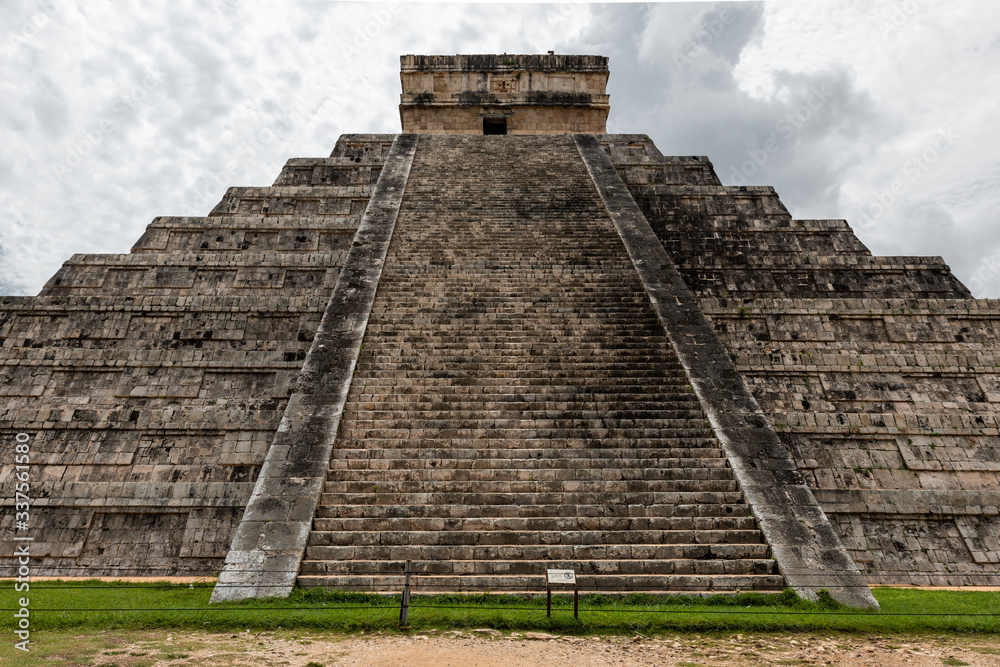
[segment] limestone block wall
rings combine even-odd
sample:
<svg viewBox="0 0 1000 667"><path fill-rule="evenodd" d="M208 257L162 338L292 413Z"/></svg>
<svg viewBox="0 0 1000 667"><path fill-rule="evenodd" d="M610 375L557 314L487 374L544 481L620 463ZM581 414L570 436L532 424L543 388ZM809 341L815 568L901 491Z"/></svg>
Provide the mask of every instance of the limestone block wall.
<svg viewBox="0 0 1000 667"><path fill-rule="evenodd" d="M641 185L630 188L668 251L678 258L679 268L692 288L711 295L829 297L852 298L871 296L969 297L968 291L953 275L940 257L874 257L854 235L845 221L825 220L793 220L772 188L761 186L739 187L692 185Z"/></svg>
<svg viewBox="0 0 1000 667"><path fill-rule="evenodd" d="M433 56L401 56L401 79L400 116L404 133L438 133L483 134L483 116L503 116L507 118L507 132L513 134L604 133L610 106L606 88L609 74L607 57L598 56L539 55L485 55Z"/></svg>
<svg viewBox="0 0 1000 667"><path fill-rule="evenodd" d="M12 444L17 433L30 435L34 574L66 576L204 574L218 572L325 307L393 136L349 135L342 137L330 158L290 160L272 188L231 188L209 217L155 218L128 255L75 255L52 277L39 296L0 298L0 441ZM4 487L0 536L13 532L12 493L5 492L12 479L13 448L0 447L0 478ZM10 574L13 540L2 539L0 549L0 574Z"/></svg>
<svg viewBox="0 0 1000 667"><path fill-rule="evenodd" d="M799 469L809 477L818 499L836 522L858 565L868 570L870 580L880 583L948 584L996 584L1000 579L1000 560L995 541L1000 493L1000 406L996 389L1000 384L1000 342L996 334L1000 308L997 301L962 299L755 300L736 304L728 299L702 302L763 406L771 411L781 437L795 453Z"/></svg>
<svg viewBox="0 0 1000 667"><path fill-rule="evenodd" d="M495 117L502 116L507 118L507 134L536 134L603 133L606 129L607 109L592 108L584 106L574 107L489 106L417 106L401 108L402 123L408 132L436 134L483 134L483 120L485 116Z"/></svg>
<svg viewBox="0 0 1000 667"><path fill-rule="evenodd" d="M1000 522L1000 394L1000 343L997 332L1000 302L973 299L940 258L874 258L843 221L793 221L770 188L723 188L704 173L678 170L675 158L663 158L635 136L606 135L605 146L665 248L674 259L750 387L852 555L871 583L949 585L1000 584L1000 551L996 537ZM654 163L663 163L662 183Z"/></svg>
<svg viewBox="0 0 1000 667"><path fill-rule="evenodd" d="M400 56L401 72L402 102L426 101L430 95L437 101L463 101L477 94L488 94L503 102L532 103L547 95L570 95L595 96L607 103L606 88L609 75L608 58L603 56L520 54L484 54L480 55L431 56L411 55Z"/></svg>

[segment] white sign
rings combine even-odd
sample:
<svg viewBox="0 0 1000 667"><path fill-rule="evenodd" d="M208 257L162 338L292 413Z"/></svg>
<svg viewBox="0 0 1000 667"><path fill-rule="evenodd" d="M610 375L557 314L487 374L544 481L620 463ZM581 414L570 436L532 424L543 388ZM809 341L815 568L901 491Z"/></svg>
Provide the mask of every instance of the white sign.
<svg viewBox="0 0 1000 667"><path fill-rule="evenodd" d="M574 570L553 569L548 569L547 572L548 583L565 584L575 584L576 582Z"/></svg>

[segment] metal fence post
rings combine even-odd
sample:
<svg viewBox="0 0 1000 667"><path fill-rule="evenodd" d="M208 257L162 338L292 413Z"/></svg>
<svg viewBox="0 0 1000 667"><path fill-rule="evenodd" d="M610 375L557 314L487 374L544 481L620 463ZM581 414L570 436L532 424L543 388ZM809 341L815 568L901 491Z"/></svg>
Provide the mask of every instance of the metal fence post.
<svg viewBox="0 0 1000 667"><path fill-rule="evenodd" d="M578 614L579 590L578 585L574 579L574 618L578 620Z"/></svg>
<svg viewBox="0 0 1000 667"><path fill-rule="evenodd" d="M406 560L404 568L404 585L401 598L400 621L400 628L406 630L410 629L408 622L408 613L410 594L411 560Z"/></svg>

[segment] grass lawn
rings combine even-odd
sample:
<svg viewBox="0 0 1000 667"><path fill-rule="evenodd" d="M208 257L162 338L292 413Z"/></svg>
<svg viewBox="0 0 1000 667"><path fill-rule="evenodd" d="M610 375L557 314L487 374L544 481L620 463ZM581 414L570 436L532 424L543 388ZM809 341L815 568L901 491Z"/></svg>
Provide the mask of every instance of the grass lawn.
<svg viewBox="0 0 1000 667"><path fill-rule="evenodd" d="M873 590L882 608L881 612L851 610L832 603L811 603L800 600L790 591L777 595L743 594L731 596L656 598L645 596L614 598L597 595L581 595L579 621L573 618L571 597L555 596L552 618L545 616L545 599L495 595L412 596L409 620L413 630L490 627L502 630L535 630L577 634L652 633L683 630L904 633L1000 633L1000 593L973 591L937 591L879 588ZM319 589L297 590L287 599L270 599L208 605L213 584L115 583L95 581L34 581L28 593L17 593L10 582L0 582L0 627L5 634L13 632L18 598L29 597L31 630L188 628L214 631L291 629L298 628L343 632L360 632L398 629L399 597L323 591Z"/></svg>

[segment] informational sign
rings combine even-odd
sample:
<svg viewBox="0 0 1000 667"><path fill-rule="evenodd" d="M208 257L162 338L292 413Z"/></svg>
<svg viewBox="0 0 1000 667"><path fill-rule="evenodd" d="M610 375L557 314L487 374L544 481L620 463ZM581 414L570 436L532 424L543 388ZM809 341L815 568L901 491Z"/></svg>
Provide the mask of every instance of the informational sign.
<svg viewBox="0 0 1000 667"><path fill-rule="evenodd" d="M576 584L575 571L573 570L555 569L547 569L547 579L549 584Z"/></svg>

